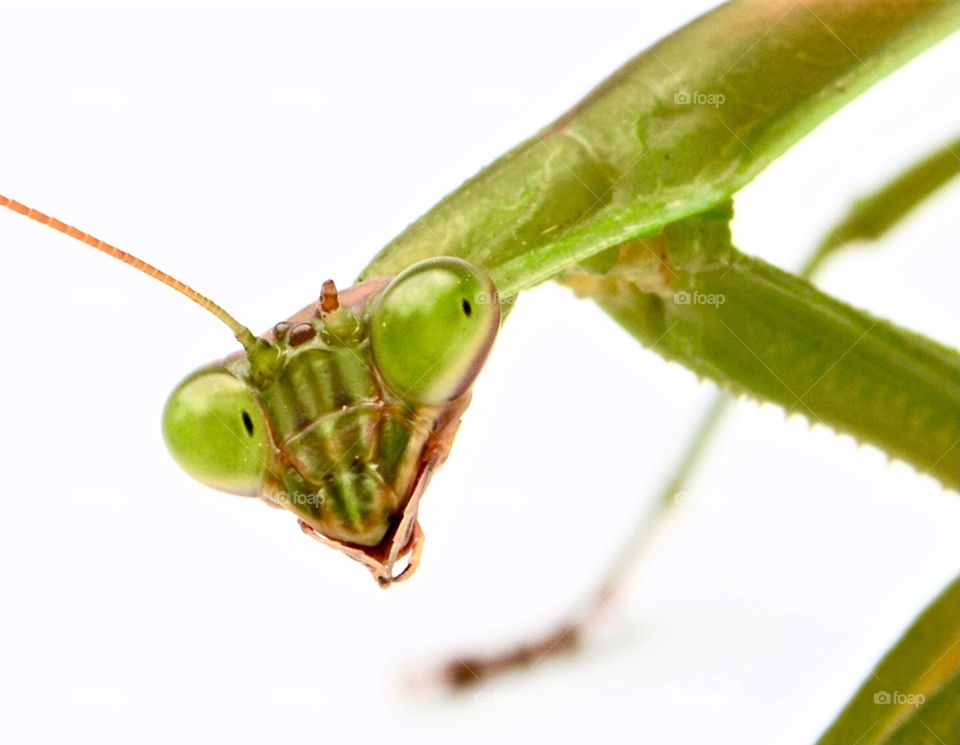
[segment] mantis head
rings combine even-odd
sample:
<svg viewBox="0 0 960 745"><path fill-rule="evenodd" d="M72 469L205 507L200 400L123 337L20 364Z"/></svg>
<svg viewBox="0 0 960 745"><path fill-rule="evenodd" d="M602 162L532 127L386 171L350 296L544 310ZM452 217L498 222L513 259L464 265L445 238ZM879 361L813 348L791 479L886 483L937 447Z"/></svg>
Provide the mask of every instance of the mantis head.
<svg viewBox="0 0 960 745"><path fill-rule="evenodd" d="M457 258L436 258L418 262L388 282L374 279L339 295L329 282L319 302L245 345L246 352L206 366L186 377L169 396L163 416L164 438L173 457L189 475L210 487L242 495L256 496L295 512L305 530L367 563L383 584L395 581L389 566L411 546L418 498L433 468L443 461L474 382L495 339L501 319L496 290L484 270ZM311 504L290 503L290 494L310 495Z"/></svg>
<svg viewBox="0 0 960 745"><path fill-rule="evenodd" d="M435 258L416 263L392 279L369 280L347 291L341 298L332 282L325 282L320 300L258 338L212 300L140 259L56 219L1 195L0 205L57 230L145 273L187 296L226 323L245 350L195 371L180 383L168 399L163 416L163 433L173 457L192 478L219 490L257 497L295 513L304 532L364 563L382 585L388 585L415 569L422 535L416 520L419 499L434 469L445 459L477 376L499 330L501 315L496 288L482 269L458 258ZM394 575L393 564L408 555L407 568Z"/></svg>

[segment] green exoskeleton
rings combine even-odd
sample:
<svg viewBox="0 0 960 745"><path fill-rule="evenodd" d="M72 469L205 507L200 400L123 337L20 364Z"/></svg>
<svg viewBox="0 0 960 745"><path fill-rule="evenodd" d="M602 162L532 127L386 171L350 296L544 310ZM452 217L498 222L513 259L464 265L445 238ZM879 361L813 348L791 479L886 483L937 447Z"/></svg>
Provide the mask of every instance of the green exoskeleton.
<svg viewBox="0 0 960 745"><path fill-rule="evenodd" d="M383 587L411 575L418 563L423 537L417 520L418 504L432 473L446 457L471 394L471 387L488 354L500 326L501 315L494 284L483 270L460 258L423 259L392 278L370 279L339 294L332 280L325 282L319 299L258 338L209 299L133 256L2 195L0 204L116 257L182 292L228 324L244 350L200 368L181 382L169 398L163 416L164 437L173 456L186 472L206 485L228 492L255 497L296 514L303 532L363 563Z"/></svg>

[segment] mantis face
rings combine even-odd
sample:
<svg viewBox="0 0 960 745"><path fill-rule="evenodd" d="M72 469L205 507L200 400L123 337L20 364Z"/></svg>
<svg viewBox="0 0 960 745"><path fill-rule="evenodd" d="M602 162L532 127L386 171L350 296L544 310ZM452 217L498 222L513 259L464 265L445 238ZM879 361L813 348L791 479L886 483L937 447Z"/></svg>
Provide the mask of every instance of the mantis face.
<svg viewBox="0 0 960 745"><path fill-rule="evenodd" d="M339 295L329 282L318 304L304 309L240 353L191 373L171 394L162 419L165 438L172 455L187 473L205 484L224 491L255 496L296 513L305 532L366 564L381 584L390 584L415 566L421 535L416 520L418 501L433 469L444 460L470 396L470 389L489 352L499 328L500 312L494 285L481 269L460 259L444 258L419 261L390 281L372 280ZM407 568L395 575L393 563L412 551Z"/></svg>

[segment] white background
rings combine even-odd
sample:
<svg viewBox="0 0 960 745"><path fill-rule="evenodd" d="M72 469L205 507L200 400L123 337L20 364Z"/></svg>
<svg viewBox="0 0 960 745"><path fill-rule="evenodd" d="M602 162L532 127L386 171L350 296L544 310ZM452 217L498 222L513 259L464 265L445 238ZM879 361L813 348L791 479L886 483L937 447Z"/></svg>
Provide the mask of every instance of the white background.
<svg viewBox="0 0 960 745"><path fill-rule="evenodd" d="M0 739L7 742L340 742L487 742L495 736L659 742L810 743L915 614L960 570L960 499L877 452L766 405L740 404L687 493L684 509L625 592L626 599L587 650L452 698L407 682L454 653L490 650L542 630L576 608L670 471L713 388L635 344L596 309L552 285L524 294L478 384L450 461L435 479L421 513L428 539L422 568L412 583L381 593L359 566L301 536L291 516L191 483L165 454L158 419L167 392L189 369L232 350L229 332L190 302L135 272L17 216L0 214L0 317L3 321L0 538ZM328 276L346 285L380 246L467 176L565 109L624 60L709 7L710 2L222 4L21 3L0 1L0 190L128 249L208 293L255 330L265 328L312 299ZM829 121L741 193L735 229L740 248L793 268L851 199L957 132L960 38L925 54ZM852 251L823 274L823 287L847 300L954 346L960 345L955 182L878 248Z"/></svg>

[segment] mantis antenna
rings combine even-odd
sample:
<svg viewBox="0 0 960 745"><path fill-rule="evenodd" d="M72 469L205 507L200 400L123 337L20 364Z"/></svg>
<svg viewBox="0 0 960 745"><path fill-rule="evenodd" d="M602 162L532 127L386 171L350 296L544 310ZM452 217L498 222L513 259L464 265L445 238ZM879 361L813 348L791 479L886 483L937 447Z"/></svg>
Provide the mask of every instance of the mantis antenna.
<svg viewBox="0 0 960 745"><path fill-rule="evenodd" d="M255 342L256 338L249 329L241 324L220 306L184 283L134 256L76 228L61 221L0 194L0 205L31 219L61 232L93 248L109 255L129 265L181 293L201 306L225 323L245 349L249 349Z"/></svg>

